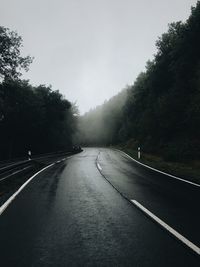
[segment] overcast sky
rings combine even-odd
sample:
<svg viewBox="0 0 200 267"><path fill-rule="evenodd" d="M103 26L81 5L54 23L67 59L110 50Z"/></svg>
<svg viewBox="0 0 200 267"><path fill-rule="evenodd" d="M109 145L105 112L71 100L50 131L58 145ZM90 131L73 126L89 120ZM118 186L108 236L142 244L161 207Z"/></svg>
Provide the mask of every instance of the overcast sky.
<svg viewBox="0 0 200 267"><path fill-rule="evenodd" d="M87 111L91 108L102 103L117 93L128 84L133 84L135 79L140 72L145 69L146 61L152 59L153 55L156 51L155 42L160 35L167 30L168 23L181 20L185 21L188 17L190 13L190 7L196 4L197 0L0 0L0 25L17 31L23 38L23 55L29 54L35 57L34 62L31 64L29 72L23 76L26 79L30 79L30 82L35 85L43 84L52 85L53 89L58 89L69 100L73 102L77 101L81 114Z"/></svg>

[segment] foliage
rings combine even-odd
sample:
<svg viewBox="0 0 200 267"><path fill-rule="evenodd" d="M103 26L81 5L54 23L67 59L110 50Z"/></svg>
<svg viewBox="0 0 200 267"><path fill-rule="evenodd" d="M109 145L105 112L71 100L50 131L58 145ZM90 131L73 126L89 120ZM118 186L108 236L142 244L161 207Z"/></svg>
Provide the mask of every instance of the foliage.
<svg viewBox="0 0 200 267"><path fill-rule="evenodd" d="M20 54L20 49L22 45L22 38L16 33L4 27L0 27L0 76L2 80L0 84L0 160L21 156L25 157L30 149L34 154L57 151L71 148L72 144L72 136L74 133L76 125L76 118L74 115L75 111L77 114L77 107L64 98L58 91L53 91L50 86L41 85L36 87L31 86L28 81L20 80L20 69L27 69L32 60L31 57L22 57Z"/></svg>
<svg viewBox="0 0 200 267"><path fill-rule="evenodd" d="M1 110L2 118L0 124L0 140L1 158L5 158L17 156L24 156L30 148L34 154L61 150L70 148L72 144L72 135L75 130L74 118L71 112L71 103L65 99L63 97L58 91L54 91L49 87L42 85L33 88L27 81L17 81L7 80L0 85L0 97L2 105L1 106Z"/></svg>
<svg viewBox="0 0 200 267"><path fill-rule="evenodd" d="M160 154L169 160L181 160L197 158L200 156L200 144L199 140L200 130L200 82L200 19L200 2L198 1L197 6L193 8L191 15L185 23L179 22L170 24L168 31L161 36L156 43L158 50L153 61L148 63L145 73L140 75L132 88L129 95L124 114L123 114L125 123L123 123L122 128L129 133L129 137L138 140L145 151L149 151Z"/></svg>
<svg viewBox="0 0 200 267"><path fill-rule="evenodd" d="M30 56L24 57L22 57L20 53L20 49L22 46L22 38L16 32L12 31L11 31L7 28L0 26L0 76L2 79L7 78L17 79L21 75L20 70L23 69L28 70L28 67L32 61L32 59Z"/></svg>
<svg viewBox="0 0 200 267"><path fill-rule="evenodd" d="M78 123L78 132L74 138L75 142L84 145L107 145L116 144L119 140L118 133L120 126L122 122L122 109L124 104L126 100L127 94L128 89L125 89L117 95L112 98L101 106L98 107L93 110L91 110L83 116L80 117Z"/></svg>
<svg viewBox="0 0 200 267"><path fill-rule="evenodd" d="M200 1L198 1L196 7L192 8L190 17L185 23L181 22L171 23L167 32L162 35L156 42L157 52L152 61L148 61L146 67L146 71L140 74L136 80L133 86L129 87L128 94L125 101L120 93L116 99L123 99L120 105L113 99L85 115L81 120L81 127L82 139L88 144L101 144L105 145L113 143L128 142L128 140L134 140L144 151L163 156L165 159L170 160L182 161L190 159L196 159L200 157L200 143L199 139L200 133L200 31Z"/></svg>

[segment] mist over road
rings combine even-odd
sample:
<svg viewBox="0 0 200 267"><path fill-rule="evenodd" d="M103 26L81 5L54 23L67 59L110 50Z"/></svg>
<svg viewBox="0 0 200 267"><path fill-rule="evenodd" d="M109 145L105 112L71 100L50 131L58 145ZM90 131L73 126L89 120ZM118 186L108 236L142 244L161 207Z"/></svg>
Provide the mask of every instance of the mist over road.
<svg viewBox="0 0 200 267"><path fill-rule="evenodd" d="M199 188L151 171L140 166L120 152L115 150L102 148L85 148L83 152L75 155L62 162L56 164L37 175L24 189L9 206L0 217L0 236L1 266L108 266L199 266L199 257L190 249L177 240L130 202L127 200L136 200L153 213L199 247L200 239L198 227L200 220L198 212Z"/></svg>

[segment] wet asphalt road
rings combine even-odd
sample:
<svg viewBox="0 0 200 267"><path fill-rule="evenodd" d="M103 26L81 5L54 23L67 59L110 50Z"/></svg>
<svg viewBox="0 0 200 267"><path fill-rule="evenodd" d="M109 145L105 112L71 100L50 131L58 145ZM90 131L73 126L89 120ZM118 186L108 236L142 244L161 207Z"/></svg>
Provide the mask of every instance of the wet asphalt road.
<svg viewBox="0 0 200 267"><path fill-rule="evenodd" d="M197 227L199 218L198 211L193 207L198 199L199 195L197 190L176 181L169 180L138 166L119 152L110 149L88 148L81 153L73 156L64 162L56 164L35 177L16 198L0 217L0 266L4 267L43 266L181 266L200 266L200 258L193 253L170 235L119 194L118 190L130 199L135 199L141 203L165 221L194 242L199 242L199 231ZM99 171L96 165L97 161L102 170ZM117 190L112 187L108 181L114 185ZM188 206L193 203L192 207Z"/></svg>

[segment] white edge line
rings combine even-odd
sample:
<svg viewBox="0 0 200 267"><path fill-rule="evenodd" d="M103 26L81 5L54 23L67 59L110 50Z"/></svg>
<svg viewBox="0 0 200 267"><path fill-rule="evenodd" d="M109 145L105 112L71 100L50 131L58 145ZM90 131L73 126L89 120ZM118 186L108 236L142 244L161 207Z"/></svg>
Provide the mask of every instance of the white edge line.
<svg viewBox="0 0 200 267"><path fill-rule="evenodd" d="M133 158L124 152L120 150L116 149L118 151L124 154L129 158L139 164L145 167L160 173L166 175L170 177L181 181L195 186L198 187L200 187L200 184L195 183L184 179L178 177L164 172L149 166L138 161Z"/></svg>
<svg viewBox="0 0 200 267"><path fill-rule="evenodd" d="M71 158L72 156L71 157L67 157L57 161L55 162L58 163L65 161L67 159Z"/></svg>
<svg viewBox="0 0 200 267"><path fill-rule="evenodd" d="M74 155L67 157L62 159L62 161L64 161L73 157Z"/></svg>
<svg viewBox="0 0 200 267"><path fill-rule="evenodd" d="M174 236L188 247L193 250L193 251L199 255L200 255L200 248L194 244L190 241L175 230L163 221L160 219L155 215L143 206L138 202L135 200L131 200L131 202L146 214L160 225Z"/></svg>
<svg viewBox="0 0 200 267"><path fill-rule="evenodd" d="M24 188L32 179L40 173L54 165L56 163L53 163L49 165L42 169L36 173L25 182L11 197L0 207L0 216L5 210L11 203L15 198Z"/></svg>

